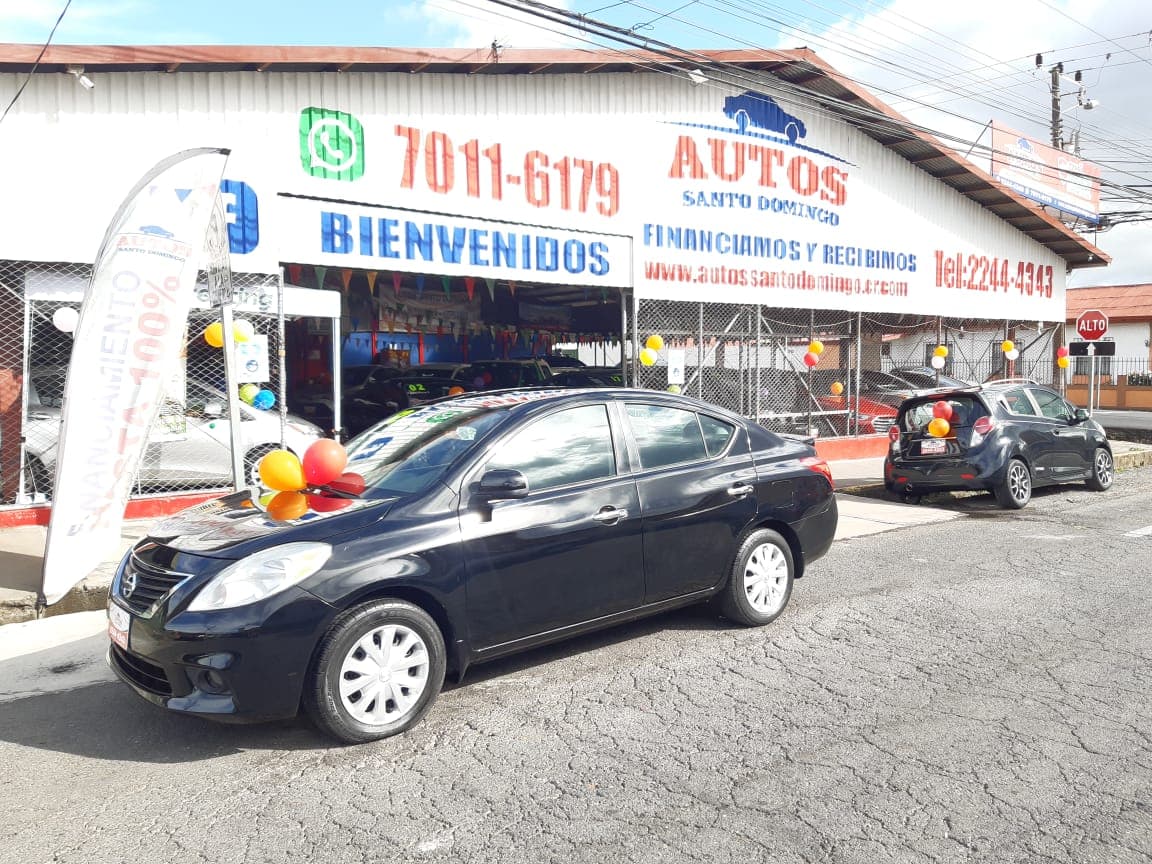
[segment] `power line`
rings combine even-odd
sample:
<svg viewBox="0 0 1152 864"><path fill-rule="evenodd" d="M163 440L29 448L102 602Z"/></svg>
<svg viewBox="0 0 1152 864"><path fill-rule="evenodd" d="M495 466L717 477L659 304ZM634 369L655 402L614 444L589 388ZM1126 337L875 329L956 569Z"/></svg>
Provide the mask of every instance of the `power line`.
<svg viewBox="0 0 1152 864"><path fill-rule="evenodd" d="M54 24L33 65L26 77L0 116L0 123L2 123L22 94L35 73L54 36L56 31L68 10L73 0L66 0L65 4Z"/></svg>

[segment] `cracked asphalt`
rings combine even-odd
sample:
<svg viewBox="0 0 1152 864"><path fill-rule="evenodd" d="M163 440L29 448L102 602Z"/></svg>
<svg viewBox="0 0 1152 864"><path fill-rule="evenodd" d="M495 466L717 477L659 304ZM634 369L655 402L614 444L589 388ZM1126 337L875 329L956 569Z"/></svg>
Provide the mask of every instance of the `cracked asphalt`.
<svg viewBox="0 0 1152 864"><path fill-rule="evenodd" d="M162 714L111 680L0 704L0 860L15 862L380 862L403 861L538 862L1148 862L1152 855L1152 535L1124 536L1152 523L1152 469L1126 472L1106 495L1074 487L1040 491L1021 513L999 511L988 496L930 501L967 517L839 542L797 585L789 608L775 624L760 630L731 628L701 609L687 610L476 669L462 686L446 690L422 725L405 736L361 747L334 748L302 721L251 727L220 726Z"/></svg>

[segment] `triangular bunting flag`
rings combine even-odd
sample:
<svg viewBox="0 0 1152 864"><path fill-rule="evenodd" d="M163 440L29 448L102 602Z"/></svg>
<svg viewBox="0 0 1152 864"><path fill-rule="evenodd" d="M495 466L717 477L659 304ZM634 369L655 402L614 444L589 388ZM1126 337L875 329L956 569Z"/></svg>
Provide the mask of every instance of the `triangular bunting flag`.
<svg viewBox="0 0 1152 864"><path fill-rule="evenodd" d="M289 264L287 270L290 282L295 285L299 285L301 281L301 273L302 269L300 265L296 264Z"/></svg>
<svg viewBox="0 0 1152 864"><path fill-rule="evenodd" d="M422 273L416 276L416 287L418 295L422 296L423 291L425 282L425 277Z"/></svg>
<svg viewBox="0 0 1152 864"><path fill-rule="evenodd" d="M369 293L375 296L376 292L376 284L378 273L377 271L366 271L366 274L369 286Z"/></svg>
<svg viewBox="0 0 1152 864"><path fill-rule="evenodd" d="M318 267L313 267L318 289L323 290L325 284L327 269L329 268L316 266Z"/></svg>
<svg viewBox="0 0 1152 864"><path fill-rule="evenodd" d="M340 273L344 292L347 293L353 273L353 271L349 269L341 269Z"/></svg>
<svg viewBox="0 0 1152 864"><path fill-rule="evenodd" d="M516 292L517 287L515 282L511 281L508 282L510 294L514 297Z"/></svg>
<svg viewBox="0 0 1152 864"><path fill-rule="evenodd" d="M392 272L391 277L395 295L400 296L400 291L402 279L402 274L396 272Z"/></svg>
<svg viewBox="0 0 1152 864"><path fill-rule="evenodd" d="M451 297L451 276L442 276L441 280L444 292L447 297Z"/></svg>
<svg viewBox="0 0 1152 864"><path fill-rule="evenodd" d="M485 281L491 300L494 301L494 293L495 279L490 278L486 278Z"/></svg>
<svg viewBox="0 0 1152 864"><path fill-rule="evenodd" d="M475 277L465 277L464 281L467 296L469 301L472 301L474 297L475 281Z"/></svg>

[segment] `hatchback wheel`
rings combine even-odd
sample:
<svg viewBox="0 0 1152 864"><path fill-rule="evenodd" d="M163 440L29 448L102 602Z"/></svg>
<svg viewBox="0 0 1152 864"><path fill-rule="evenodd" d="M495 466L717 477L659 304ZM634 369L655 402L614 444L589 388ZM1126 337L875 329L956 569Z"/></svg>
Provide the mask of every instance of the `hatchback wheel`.
<svg viewBox="0 0 1152 864"><path fill-rule="evenodd" d="M761 529L753 532L745 538L735 557L727 584L718 597L719 609L724 616L738 623L751 626L763 625L771 622L784 610L790 597L794 579L794 563L791 550L787 542L775 531Z"/></svg>
<svg viewBox="0 0 1152 864"><path fill-rule="evenodd" d="M995 496L1002 507L1009 509L1020 509L1027 505L1031 497L1032 491L1032 480L1029 468L1023 461L1017 458L1012 458L1005 471L1004 478L1001 483L994 491Z"/></svg>
<svg viewBox="0 0 1152 864"><path fill-rule="evenodd" d="M445 673L445 643L437 625L425 611L412 604L397 600L378 600L352 609L340 616L322 639L305 687L304 706L318 728L345 743L360 743L383 738L408 730L422 718L440 691Z"/></svg>
<svg viewBox="0 0 1152 864"><path fill-rule="evenodd" d="M1105 448L1101 447L1095 450L1091 475L1086 482L1089 488L1096 491L1103 491L1109 489L1114 479L1114 465L1111 453Z"/></svg>

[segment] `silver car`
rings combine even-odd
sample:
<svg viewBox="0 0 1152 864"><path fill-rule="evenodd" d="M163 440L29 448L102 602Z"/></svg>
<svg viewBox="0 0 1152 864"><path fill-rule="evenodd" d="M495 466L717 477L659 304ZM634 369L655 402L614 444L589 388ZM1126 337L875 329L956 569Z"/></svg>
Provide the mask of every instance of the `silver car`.
<svg viewBox="0 0 1152 864"><path fill-rule="evenodd" d="M136 479L137 484L170 489L217 488L231 484L230 427L226 394L195 379L187 379L183 401L170 397L165 400L157 422L151 431ZM33 371L29 385L29 406L25 424L26 468L25 491L51 495L54 480L64 387L64 370ZM257 465L263 454L281 446L280 416L277 411L261 411L241 402L241 436L245 465L250 482L258 482ZM319 426L289 414L284 431L284 445L298 456L302 456L309 445L323 434Z"/></svg>

